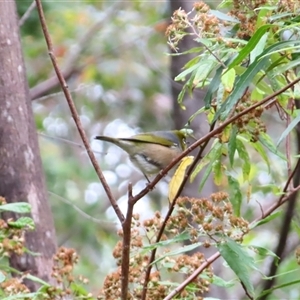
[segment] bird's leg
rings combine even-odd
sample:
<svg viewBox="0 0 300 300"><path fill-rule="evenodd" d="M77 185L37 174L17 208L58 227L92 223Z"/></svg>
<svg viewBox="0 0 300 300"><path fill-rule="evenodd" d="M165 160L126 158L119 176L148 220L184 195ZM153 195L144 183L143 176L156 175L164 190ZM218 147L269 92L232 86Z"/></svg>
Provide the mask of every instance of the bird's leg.
<svg viewBox="0 0 300 300"><path fill-rule="evenodd" d="M143 175L144 175L148 182L149 184L150 182L150 181L146 174L144 172Z"/></svg>

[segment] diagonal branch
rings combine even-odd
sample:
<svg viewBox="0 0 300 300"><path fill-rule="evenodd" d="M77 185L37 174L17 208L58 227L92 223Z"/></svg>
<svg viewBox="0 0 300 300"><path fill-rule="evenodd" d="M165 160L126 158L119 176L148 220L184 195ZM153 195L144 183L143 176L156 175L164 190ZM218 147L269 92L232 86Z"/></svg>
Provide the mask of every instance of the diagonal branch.
<svg viewBox="0 0 300 300"><path fill-rule="evenodd" d="M127 211L126 218L122 224L123 232L123 244L122 255L121 278L121 299L123 300L127 300L128 298L128 288L130 269L129 271L130 265L130 254L131 232L131 225L132 221L134 204L135 204L132 200L133 196L132 195L132 184L130 183L128 187L128 206Z"/></svg>
<svg viewBox="0 0 300 300"><path fill-rule="evenodd" d="M82 125L78 114L71 95L66 82L58 66L56 58L53 51L53 46L52 42L47 26L42 6L41 0L36 0L36 3L39 16L43 32L53 66L61 86L70 109L72 116L74 120L79 133L87 152L97 174L99 179L102 184L107 195L115 212L121 223L123 222L125 218L117 204L116 200L113 196L100 167L92 150L90 146Z"/></svg>
<svg viewBox="0 0 300 300"><path fill-rule="evenodd" d="M122 1L118 2L115 2L106 12L103 18L99 20L85 32L79 40L77 44L72 47L72 52L69 52L66 56L67 58L64 66L62 71L61 71L65 80L69 79L75 72L78 72L83 69L86 65L78 66L78 59L80 55L86 48L87 43L92 40L94 36L114 13L123 5ZM54 77L49 78L33 87L30 90L31 99L34 100L46 94L50 90L56 87L60 84L59 80L57 76L52 76Z"/></svg>
<svg viewBox="0 0 300 300"><path fill-rule="evenodd" d="M299 186L295 188L287 195L287 190L289 186L291 181L295 175L297 170L300 168L300 159L299 159L292 173L287 180L286 184L282 191L280 198L270 207L262 215L262 216L252 221L249 225L250 228L255 226L256 223L264 219L274 212L274 211L280 207L286 202L290 200L297 192L299 188ZM166 297L165 296L164 300L169 300L178 294L202 272L211 264L221 256L219 251L217 252L207 259L205 263L201 264L193 273Z"/></svg>
<svg viewBox="0 0 300 300"><path fill-rule="evenodd" d="M35 0L32 1L32 2L26 11L23 15L19 20L19 27L23 26L26 21L30 16L31 12L35 9L36 5Z"/></svg>
<svg viewBox="0 0 300 300"><path fill-rule="evenodd" d="M270 101L270 103L276 102L275 97L293 86L300 81L300 78L298 78L284 87L283 88L253 105L236 115L230 118L217 128L212 130L206 135L197 141L193 144L187 149L168 166L143 190L139 194L134 197L133 201L137 201L153 188L156 184L161 178L165 174L177 163L184 157L197 147L204 143L204 145L214 136L220 132L233 122L254 109ZM181 186L178 191L177 196L175 197L171 207L169 210L159 231L156 242L159 242L164 230L168 220L172 213L178 196L180 194L185 183L188 178L196 165L198 160L201 156L201 148L199 152L195 161L189 169L183 182ZM156 249L154 249L151 254L150 261L149 261L145 276L142 299L145 300L147 292L147 287L152 267L152 264L155 258L156 253ZM288 186L294 175L295 169L289 178L283 191L287 191ZM283 196L279 200L275 209L281 205L280 201L283 201ZM212 129L214 127L214 123L211 128Z"/></svg>
<svg viewBox="0 0 300 300"><path fill-rule="evenodd" d="M145 188L133 197L132 201L136 202L144 196L151 190L156 186L156 185L180 160L202 144L206 142L226 128L227 126L235 121L244 115L261 106L268 103L269 105L277 101L275 97L284 92L293 86L300 81L300 77L294 80L279 90L270 95L262 100L254 104L241 112L230 118L201 138L194 143L185 150L154 178L152 182Z"/></svg>

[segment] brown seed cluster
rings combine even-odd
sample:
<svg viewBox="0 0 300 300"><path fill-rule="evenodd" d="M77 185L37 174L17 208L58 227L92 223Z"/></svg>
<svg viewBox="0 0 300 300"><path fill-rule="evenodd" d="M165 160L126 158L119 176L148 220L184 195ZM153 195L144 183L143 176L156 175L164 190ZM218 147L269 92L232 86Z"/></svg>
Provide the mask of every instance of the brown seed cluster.
<svg viewBox="0 0 300 300"><path fill-rule="evenodd" d="M76 277L73 273L75 265L77 264L79 259L77 254L75 250L71 248L60 247L56 253L53 258L54 263L51 276L55 279L59 286L52 286L47 289L47 293L51 299L58 299L63 298L69 295L74 295L74 291L70 288L71 284L75 282L79 282L83 284L87 284L89 280L80 275Z"/></svg>
<svg viewBox="0 0 300 300"><path fill-rule="evenodd" d="M168 42L172 49L177 50L177 46L180 41L188 34L190 34L188 28L193 29L193 33L200 37L215 37L219 36L221 30L222 22L210 13L210 7L206 4L201 1L194 4L193 11L189 13L186 12L180 8L174 12L172 18L172 22L169 26L166 31L166 35L168 38Z"/></svg>
<svg viewBox="0 0 300 300"><path fill-rule="evenodd" d="M186 241L190 244L202 242L202 247L209 247L217 242L221 242L222 238L229 237L240 243L244 234L248 232L248 223L242 218L234 216L233 209L228 194L224 192L213 193L209 198L202 199L183 197L178 199L174 214L168 221L166 229L159 245L156 245L157 253L156 257L157 261L153 268L147 288L147 299L162 299L172 291L177 284L181 283L183 279L190 275L206 261L202 251L196 251L189 255L182 244L172 240L182 235L186 237L178 242ZM139 216L135 214L131 230L132 238L130 247L129 278L130 285L127 299L140 299L145 278L145 272L148 266L150 254L158 232L164 219L158 211L153 217L140 223ZM121 298L121 275L122 253L123 243L119 241L114 250L113 254L117 261L118 266L117 270L107 276L98 298L107 300ZM180 296L198 299L208 291L213 273L211 268L207 267L192 283L193 289L187 288L183 290ZM124 234L119 231L120 236Z"/></svg>
<svg viewBox="0 0 300 300"><path fill-rule="evenodd" d="M73 274L74 266L78 261L78 257L74 249L70 249L62 247L58 249L57 254L53 257L54 263L52 276L56 279L58 286L49 286L45 292L44 299L62 299L67 295L71 295L74 293L69 286L75 281L86 284L89 281L81 276L75 277ZM13 219L4 220L0 218L0 257L9 257L13 254L22 255L26 251L25 244L25 233L28 228L23 228L16 226ZM11 273L5 274L6 278L0 285L0 287L7 297L8 296L24 293L30 293L30 291L23 282L23 277L26 277L26 274L17 277L11 278ZM5 198L0 197L0 205L6 204ZM24 297L24 299L30 299L25 297Z"/></svg>
<svg viewBox="0 0 300 300"><path fill-rule="evenodd" d="M251 141L254 142L258 141L259 136L261 132L265 133L266 131L266 126L261 117L264 111L264 108L260 106L244 115L235 121L234 122L238 129L238 132L241 133L246 132L251 134ZM236 106L235 111L236 114L242 112L251 106L256 102L252 100L251 101L250 93L251 92L247 91L240 100Z"/></svg>
<svg viewBox="0 0 300 300"><path fill-rule="evenodd" d="M188 230L191 242L197 242L202 237L204 237L204 247L210 247L211 243L220 242L221 237L229 237L237 241L242 241L242 236L249 231L248 222L242 218L234 216L232 205L230 202L229 195L224 192L219 192L211 195L210 198L201 198L203 199L183 197L178 199L177 204L179 208L174 216L171 217L168 223L168 228L173 232L177 231L177 235L184 230Z"/></svg>
<svg viewBox="0 0 300 300"><path fill-rule="evenodd" d="M0 286L6 294L7 295L15 295L21 293L29 293L30 291L27 287L27 286L22 283L22 279L20 278L10 278L1 283ZM25 298L28 299L30 298Z"/></svg>
<svg viewBox="0 0 300 300"><path fill-rule="evenodd" d="M271 23L268 19L272 14L285 13L283 12L295 13L295 18L300 7L300 1L290 0L233 0L233 7L227 14L237 21L224 20L223 18L218 18L211 12L210 8L205 2L201 1L195 3L191 12L185 12L184 10L180 9L174 12L171 25L166 29L166 35L168 38L168 42L172 49L178 50L177 46L184 36L192 34L199 38L213 38L215 42L219 43L219 47L223 45L229 48L234 48L238 46L239 41L234 41L225 37L225 33L231 31L233 27L236 29L235 36L242 40L249 40L257 29L257 20L259 13L259 8L265 6L274 7L274 10L269 9L265 16L265 23ZM274 26L271 30L275 32L279 29ZM292 18L289 14L286 18ZM284 16L280 19L284 21Z"/></svg>

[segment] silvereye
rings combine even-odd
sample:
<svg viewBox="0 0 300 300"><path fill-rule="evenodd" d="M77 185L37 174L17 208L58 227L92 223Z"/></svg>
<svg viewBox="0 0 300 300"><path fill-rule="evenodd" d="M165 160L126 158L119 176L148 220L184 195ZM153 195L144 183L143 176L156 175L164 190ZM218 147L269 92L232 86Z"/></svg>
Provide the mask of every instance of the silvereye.
<svg viewBox="0 0 300 300"><path fill-rule="evenodd" d="M159 131L137 134L127 138L114 138L106 136L96 136L95 139L101 140L113 143L121 148L129 154L130 159L137 168L141 170L145 177L150 182L147 176L156 174L163 169L186 148L186 131L172 130L174 131Z"/></svg>

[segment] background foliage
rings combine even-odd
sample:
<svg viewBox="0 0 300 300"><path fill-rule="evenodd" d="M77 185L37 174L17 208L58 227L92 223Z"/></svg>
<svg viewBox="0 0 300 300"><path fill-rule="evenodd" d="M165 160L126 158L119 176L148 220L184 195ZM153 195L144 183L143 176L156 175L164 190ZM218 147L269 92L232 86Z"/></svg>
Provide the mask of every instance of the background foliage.
<svg viewBox="0 0 300 300"><path fill-rule="evenodd" d="M63 2L46 2L46 15L57 56L68 78L68 83L86 131L89 136L105 175L122 208L125 209L127 187L129 180L134 182L134 192L143 189L145 180L128 165L127 157L116 148L91 140L95 134L118 135L131 134L140 130L155 130L172 128L169 67L167 40L164 34L166 27L165 17L168 13L168 2L128 1L123 3L79 1L71 5ZM238 1L223 1L224 12L233 2L234 8L230 18L214 11L208 23L206 19L193 20L181 10L174 17L174 27L169 28L169 43L176 49L176 42L182 38L182 29L192 28L201 45L199 49L193 49L196 58L186 65L183 72L175 79L183 86L186 93L198 88L209 87L205 101L208 119L212 121L220 117L224 122L232 109L238 113L284 86L298 76L299 46L293 37L299 33L299 21L295 14L297 7L291 7L292 1L282 1L282 8L272 1L260 3L249 1L249 6L241 6ZM96 292L107 273L115 267L111 251L118 239L115 228L116 220L103 190L96 177L83 148L63 96L56 87L49 90L54 94L42 98L41 83L54 75L39 28L36 13L32 13L22 29L22 40L29 81L32 88L33 102L50 199L54 215L59 244L77 249L81 259L77 271L90 279L90 290ZM289 144L283 142L288 136L289 131L284 131L294 117L298 120L298 111L289 105L290 100L298 97L298 86L291 92L285 92L278 97L280 105L265 108L230 126L216 137L209 152L194 174L204 167L213 173L216 184L222 189L228 186L235 214L252 221L275 202L282 189L291 167L296 158L288 157L294 151L293 138L289 138ZM268 274L267 256L274 254L262 252L275 247L282 222L282 213L278 213L272 223L253 229L244 239L244 244L249 247L258 246L252 254L258 268ZM296 285L289 284L299 271L294 253L299 241L299 229L295 221L283 262L280 266L277 298L298 298L300 291ZM142 219L149 218L154 210L166 210L166 182L161 182L156 189L136 204L136 211L141 213ZM233 250L242 258L245 252L229 243L218 246L227 263L236 274L240 272L228 258L233 256ZM251 279L259 291L261 276L254 272ZM241 292L236 286L221 284L236 296ZM218 276L225 278L231 273L225 267ZM210 26L207 37L200 31L203 25ZM18 5L20 15L26 6L21 0ZM78 208L97 220L79 214ZM222 38L214 36L222 30ZM215 51L219 61L210 52ZM248 284L239 276L248 290Z"/></svg>
<svg viewBox="0 0 300 300"><path fill-rule="evenodd" d="M168 71L169 58L165 54L168 50L164 29L166 28L165 17L168 12L168 3L163 1L157 2L140 1L112 2L76 1L71 5L67 2L45 2L45 13L59 62L63 69L71 69L68 83L87 134L90 138L106 177L115 195L121 201L126 192L129 180L136 183L134 190L144 188L145 182L141 175L131 167L126 155L117 148L93 141L93 136L102 134L115 135L129 135L140 130L155 130L173 128L171 116L172 102L169 92L170 87ZM40 144L49 193L55 221L59 244L75 248L82 259L78 272L84 275L93 274L91 285L99 288L99 283L114 264L111 251L116 242L115 218L104 192L84 151L79 145L80 140L64 98L59 88L52 88L51 95L32 101L40 138ZM41 32L37 12L33 11L22 28L22 43L30 86L34 88L47 79L54 75ZM145 207L160 208L166 184L162 183L140 206L146 213ZM83 217L71 206L74 205L93 217L102 221L98 223ZM30 2L18 1L20 15L29 7ZM156 200L149 202L149 197Z"/></svg>

